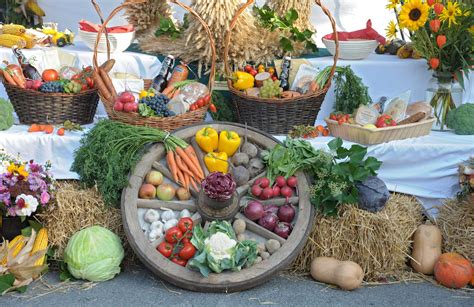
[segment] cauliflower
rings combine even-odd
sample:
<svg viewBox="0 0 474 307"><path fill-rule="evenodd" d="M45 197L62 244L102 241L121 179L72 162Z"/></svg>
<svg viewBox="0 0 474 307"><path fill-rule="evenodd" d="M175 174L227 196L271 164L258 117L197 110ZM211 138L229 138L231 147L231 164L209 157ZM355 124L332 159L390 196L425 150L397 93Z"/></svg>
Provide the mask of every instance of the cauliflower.
<svg viewBox="0 0 474 307"><path fill-rule="evenodd" d="M448 114L446 123L448 127L454 129L455 133L461 135L474 135L474 103L466 103L455 109L450 111Z"/></svg>
<svg viewBox="0 0 474 307"><path fill-rule="evenodd" d="M218 232L214 234L209 238L206 238L204 242L208 252L214 259L218 261L231 258L233 252L233 248L237 245L237 241L232 239L222 232Z"/></svg>

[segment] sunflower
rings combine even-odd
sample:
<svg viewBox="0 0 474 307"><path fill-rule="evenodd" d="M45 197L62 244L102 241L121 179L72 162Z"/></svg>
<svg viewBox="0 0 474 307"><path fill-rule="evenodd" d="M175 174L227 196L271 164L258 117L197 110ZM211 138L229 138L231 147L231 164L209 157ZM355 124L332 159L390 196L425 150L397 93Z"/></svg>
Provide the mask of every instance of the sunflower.
<svg viewBox="0 0 474 307"><path fill-rule="evenodd" d="M456 17L463 15L462 11L459 6L458 2L454 2L448 1L447 5L446 6L443 10L439 17L439 18L442 22L447 21L448 21L448 27L451 27L451 24L457 24L456 19Z"/></svg>
<svg viewBox="0 0 474 307"><path fill-rule="evenodd" d="M11 163L10 166L8 166L7 170L9 173L14 175L17 174L24 177L24 178L28 177L29 173L25 170L25 166L21 164L19 165L17 165L13 163Z"/></svg>
<svg viewBox="0 0 474 307"><path fill-rule="evenodd" d="M424 26L427 20L429 11L429 6L425 3L420 0L408 0L402 7L400 12L399 19L401 27L406 28L411 31L417 31L419 28Z"/></svg>
<svg viewBox="0 0 474 307"><path fill-rule="evenodd" d="M388 39L395 39L397 34L397 27L394 21L392 20L391 20L388 25L386 29L386 35Z"/></svg>
<svg viewBox="0 0 474 307"><path fill-rule="evenodd" d="M386 6L386 9L396 9L399 4L400 4L400 0L389 0L389 2Z"/></svg>

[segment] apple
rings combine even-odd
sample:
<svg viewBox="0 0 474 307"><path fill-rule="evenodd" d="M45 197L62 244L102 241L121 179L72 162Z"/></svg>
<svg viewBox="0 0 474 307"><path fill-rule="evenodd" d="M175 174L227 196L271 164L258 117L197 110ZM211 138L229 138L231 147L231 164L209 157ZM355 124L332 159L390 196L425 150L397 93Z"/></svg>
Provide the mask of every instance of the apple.
<svg viewBox="0 0 474 307"><path fill-rule="evenodd" d="M186 189L182 187L181 187L176 190L176 194L179 200L182 201L189 200L191 197L190 192Z"/></svg>
<svg viewBox="0 0 474 307"><path fill-rule="evenodd" d="M139 197L145 199L153 199L155 198L156 190L155 186L154 186L151 184L146 183L142 185L139 190Z"/></svg>
<svg viewBox="0 0 474 307"><path fill-rule="evenodd" d="M126 91L122 93L121 93L119 97L118 98L121 102L125 104L128 103L133 103L135 102L135 98L133 94L131 92L127 91Z"/></svg>
<svg viewBox="0 0 474 307"><path fill-rule="evenodd" d="M163 183L163 180L164 178L161 172L153 170L146 175L145 182L149 184L151 184L155 186L158 186Z"/></svg>
<svg viewBox="0 0 474 307"><path fill-rule="evenodd" d="M119 101L116 101L114 104L113 110L114 109L116 111L122 112L124 109L124 104Z"/></svg>
<svg viewBox="0 0 474 307"><path fill-rule="evenodd" d="M133 103L133 107L132 112L137 113L138 111L138 103Z"/></svg>
<svg viewBox="0 0 474 307"><path fill-rule="evenodd" d="M135 103L125 103L123 106L123 111L129 113L130 113L134 112L135 108Z"/></svg>
<svg viewBox="0 0 474 307"><path fill-rule="evenodd" d="M165 184L167 183L163 184L162 184L156 188L156 196L161 200L165 201L169 201L173 199L175 195L176 191L174 187L170 184Z"/></svg>
<svg viewBox="0 0 474 307"><path fill-rule="evenodd" d="M33 80L33 82L32 89L37 90L41 87L42 83L42 81L40 80Z"/></svg>

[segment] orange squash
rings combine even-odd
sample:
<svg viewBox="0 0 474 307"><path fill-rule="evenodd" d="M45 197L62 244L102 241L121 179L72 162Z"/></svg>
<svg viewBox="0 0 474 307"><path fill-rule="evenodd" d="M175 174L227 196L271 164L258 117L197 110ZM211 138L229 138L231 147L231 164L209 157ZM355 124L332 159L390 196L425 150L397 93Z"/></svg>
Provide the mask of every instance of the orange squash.
<svg viewBox="0 0 474 307"><path fill-rule="evenodd" d="M471 262L460 255L456 253L443 253L439 258L435 265L434 270L434 275L436 280L443 285L449 288L462 288L466 286L472 280L473 270Z"/></svg>
<svg viewBox="0 0 474 307"><path fill-rule="evenodd" d="M471 286L473 286L474 288L474 264L472 267L472 274L471 283L470 281Z"/></svg>

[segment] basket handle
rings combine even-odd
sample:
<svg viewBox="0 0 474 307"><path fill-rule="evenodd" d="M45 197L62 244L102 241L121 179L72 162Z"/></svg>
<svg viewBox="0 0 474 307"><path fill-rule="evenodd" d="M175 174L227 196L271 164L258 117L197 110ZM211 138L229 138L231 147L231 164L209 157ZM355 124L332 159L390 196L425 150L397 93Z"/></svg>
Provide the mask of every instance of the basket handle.
<svg viewBox="0 0 474 307"><path fill-rule="evenodd" d="M173 3L179 6L184 9L197 18L197 19L201 24L204 28L208 36L211 48L212 56L211 67L208 86L210 94L212 91L214 84L216 69L215 70L216 62L216 52L215 41L211 32L206 22L190 7L177 0L168 0L168 2ZM146 2L146 0L136 0L132 1L127 1L122 4L113 10L107 19L103 23L101 28L97 36L94 48L93 60L93 64L95 68L99 68L98 59L98 47L101 35L105 32L107 39L107 59L110 59L110 45L108 39L106 28L109 21L120 11L125 7L129 5L134 4ZM99 15L101 15L100 10L95 0L91 0Z"/></svg>
<svg viewBox="0 0 474 307"><path fill-rule="evenodd" d="M254 3L254 0L247 0L247 2L237 10L230 24L225 36L224 57L224 63L226 75L229 76L231 75L231 71L228 58L230 45L231 35L232 30L234 29L237 21L240 16L248 7ZM334 61L328 80L324 88L326 90L330 87L332 79L335 73L337 64L337 60L339 56L339 44L338 33L337 33L335 20L329 10L322 4L320 0L315 0L315 3L322 9L323 13L327 16L330 21L333 31L336 48L335 53L333 57Z"/></svg>

